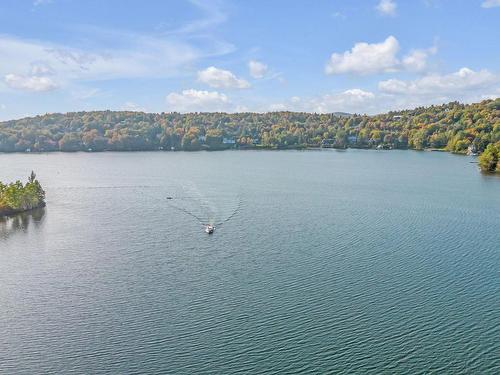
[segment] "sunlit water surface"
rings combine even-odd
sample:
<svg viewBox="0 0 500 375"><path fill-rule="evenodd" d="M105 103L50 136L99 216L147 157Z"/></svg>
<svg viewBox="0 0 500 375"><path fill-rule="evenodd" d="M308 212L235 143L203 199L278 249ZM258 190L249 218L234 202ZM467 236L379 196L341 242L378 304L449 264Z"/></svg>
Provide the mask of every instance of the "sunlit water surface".
<svg viewBox="0 0 500 375"><path fill-rule="evenodd" d="M0 373L170 373L174 374L287 373L500 373L500 177L480 175L473 159L440 153L401 151L323 151L161 153L136 153L0 155L0 180L25 179L34 168L47 192L47 209L0 222ZM202 223L217 223L215 235L204 234Z"/></svg>

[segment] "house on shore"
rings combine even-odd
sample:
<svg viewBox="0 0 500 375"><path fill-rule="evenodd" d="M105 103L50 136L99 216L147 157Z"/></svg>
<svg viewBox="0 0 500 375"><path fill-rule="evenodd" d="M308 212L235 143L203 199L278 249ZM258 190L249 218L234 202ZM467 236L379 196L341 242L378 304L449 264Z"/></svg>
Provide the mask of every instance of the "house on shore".
<svg viewBox="0 0 500 375"><path fill-rule="evenodd" d="M233 138L228 138L224 137L223 140L223 144L228 145L234 145L236 144L236 140Z"/></svg>
<svg viewBox="0 0 500 375"><path fill-rule="evenodd" d="M475 145L473 144L472 144L468 146L467 151L467 155L470 156L474 156L478 155L478 151Z"/></svg>

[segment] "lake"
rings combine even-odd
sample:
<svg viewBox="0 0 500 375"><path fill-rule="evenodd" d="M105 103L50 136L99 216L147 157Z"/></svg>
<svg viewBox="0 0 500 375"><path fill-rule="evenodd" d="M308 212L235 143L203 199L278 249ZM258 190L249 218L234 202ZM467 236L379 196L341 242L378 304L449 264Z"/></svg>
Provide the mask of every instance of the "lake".
<svg viewBox="0 0 500 375"><path fill-rule="evenodd" d="M500 177L480 175L473 158L432 152L347 150L269 151L6 154L0 155L0 180L26 179L33 168L47 193L47 208L0 222L0 373L140 373L202 374L263 373L500 373ZM216 223L214 235L205 234L202 223Z"/></svg>

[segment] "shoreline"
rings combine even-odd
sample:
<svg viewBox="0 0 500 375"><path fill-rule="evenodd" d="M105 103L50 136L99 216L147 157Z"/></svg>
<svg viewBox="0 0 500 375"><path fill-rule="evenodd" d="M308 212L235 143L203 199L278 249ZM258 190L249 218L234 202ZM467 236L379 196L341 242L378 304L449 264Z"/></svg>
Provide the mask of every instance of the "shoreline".
<svg viewBox="0 0 500 375"><path fill-rule="evenodd" d="M34 207L27 209L18 210L12 209L0 209L0 218L4 218L13 216L24 213L28 213L35 210L46 207L46 203L44 201L43 203Z"/></svg>
<svg viewBox="0 0 500 375"><path fill-rule="evenodd" d="M332 147L308 146L271 147L263 146L261 147L244 147L222 148L212 149L202 148L194 150L185 150L181 149L177 150L149 149L134 149L112 150L94 150L90 151L86 150L65 151L59 150L27 151L0 151L0 155L19 154L33 154L37 155L44 154L61 153L70 154L83 153L87 154L100 153L112 153L135 152L159 152L172 153L185 152L189 153L194 152L204 152L239 151L288 151L293 150L297 151L314 150L330 150L345 151L350 149L359 150L388 151L400 150L405 151L432 152L440 152L466 156L478 156L476 155L469 155L465 152L455 152L444 149L428 148L421 149L407 148L386 148L378 149L375 147L348 147L342 148Z"/></svg>

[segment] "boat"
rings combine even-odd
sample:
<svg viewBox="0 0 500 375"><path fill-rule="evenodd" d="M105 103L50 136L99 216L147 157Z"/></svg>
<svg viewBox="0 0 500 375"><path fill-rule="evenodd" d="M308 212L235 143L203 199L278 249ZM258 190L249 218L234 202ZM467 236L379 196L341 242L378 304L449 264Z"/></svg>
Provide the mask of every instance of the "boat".
<svg viewBox="0 0 500 375"><path fill-rule="evenodd" d="M208 224L205 228L205 232L208 234L213 234L215 229L215 226Z"/></svg>

